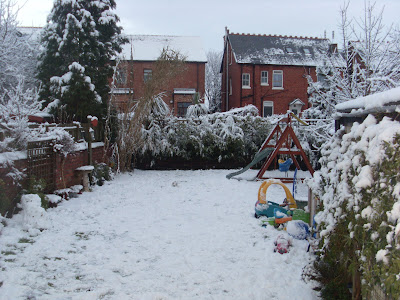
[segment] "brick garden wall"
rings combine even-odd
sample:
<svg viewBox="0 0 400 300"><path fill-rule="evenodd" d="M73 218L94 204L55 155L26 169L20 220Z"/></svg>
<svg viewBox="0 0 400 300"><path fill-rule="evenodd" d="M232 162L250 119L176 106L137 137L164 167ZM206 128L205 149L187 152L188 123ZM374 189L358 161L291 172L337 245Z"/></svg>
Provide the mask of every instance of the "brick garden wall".
<svg viewBox="0 0 400 300"><path fill-rule="evenodd" d="M13 166L7 166L0 165L0 214L4 216L8 212L7 216L10 217L16 209L22 190L27 187L28 180L27 176L21 181L16 184L11 177L6 175L12 171L12 167L17 169L24 174L27 174L27 170L28 164L27 159L13 160ZM89 161L88 156L88 150L86 149L70 154L66 157L56 154L55 173L55 189L63 189L75 185L82 184L81 179L75 169L82 166L87 165ZM93 163L99 163L104 162L103 155L104 147L102 143L95 143L92 149L92 155Z"/></svg>
<svg viewBox="0 0 400 300"><path fill-rule="evenodd" d="M77 171L74 171L78 168L89 164L88 151L86 148L86 150L78 151L67 155L66 157L59 155L56 156L56 166L55 175L56 189L63 189L71 186L76 185L82 184L81 179ZM93 163L98 163L103 162L103 151L104 147L103 146L99 147L93 147L92 150Z"/></svg>
<svg viewBox="0 0 400 300"><path fill-rule="evenodd" d="M0 166L0 214L4 216L8 212L7 216L11 216L14 212L16 208L19 201L19 196L22 191L22 189L26 187L28 181L26 177L18 183L14 182L13 178L7 175L11 172L13 172L14 168L22 173L26 172L28 164L26 159L22 159L13 161L13 166Z"/></svg>

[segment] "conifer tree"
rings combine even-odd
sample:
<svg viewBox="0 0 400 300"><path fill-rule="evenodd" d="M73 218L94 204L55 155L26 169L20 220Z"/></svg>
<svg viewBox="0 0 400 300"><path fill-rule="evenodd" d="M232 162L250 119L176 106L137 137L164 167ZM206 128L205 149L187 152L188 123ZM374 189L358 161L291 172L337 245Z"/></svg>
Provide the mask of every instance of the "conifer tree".
<svg viewBox="0 0 400 300"><path fill-rule="evenodd" d="M121 46L125 41L121 34L122 28L117 25L119 18L113 11L116 6L115 0L98 0L94 1L82 0L56 0L47 22L42 40L43 52L40 57L38 76L42 83L42 89L40 95L46 104L58 99L58 105L62 106L69 118L80 121L85 120L87 115L104 116L109 90L108 80L112 75L113 70L110 61L114 55L121 52Z"/></svg>

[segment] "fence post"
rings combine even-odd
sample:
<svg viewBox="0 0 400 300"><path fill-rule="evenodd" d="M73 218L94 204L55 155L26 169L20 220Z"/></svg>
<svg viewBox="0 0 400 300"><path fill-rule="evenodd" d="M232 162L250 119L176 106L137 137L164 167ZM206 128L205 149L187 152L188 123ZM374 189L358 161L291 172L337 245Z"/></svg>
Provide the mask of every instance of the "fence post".
<svg viewBox="0 0 400 300"><path fill-rule="evenodd" d="M311 189L312 188L309 188L308 195L308 205L310 214L310 218L309 222L310 226L313 226L313 221L316 209L316 203L315 198Z"/></svg>
<svg viewBox="0 0 400 300"><path fill-rule="evenodd" d="M84 128L85 132L86 140L88 144L88 165L92 165L92 132L91 123L90 122L82 124Z"/></svg>

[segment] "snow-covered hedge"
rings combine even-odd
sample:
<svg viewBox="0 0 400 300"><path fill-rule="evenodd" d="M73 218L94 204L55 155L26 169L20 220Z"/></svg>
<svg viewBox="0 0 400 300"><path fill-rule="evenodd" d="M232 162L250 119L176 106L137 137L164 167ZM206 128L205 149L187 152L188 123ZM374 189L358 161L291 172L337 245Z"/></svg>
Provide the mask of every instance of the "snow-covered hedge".
<svg viewBox="0 0 400 300"><path fill-rule="evenodd" d="M203 114L207 111L201 111L200 107L196 107L190 108L187 118L180 118L172 116L154 117L150 117L142 128L142 135L143 145L136 155L138 160L167 160L173 158L177 158L185 160L199 159L208 161L217 162L225 161L233 159L237 162L246 162L255 154L270 131L271 127L269 121L258 116L258 111L256 107L252 106L248 106L244 108L236 109L225 113Z"/></svg>
<svg viewBox="0 0 400 300"><path fill-rule="evenodd" d="M399 242L400 224L400 124L385 117L379 122L372 116L368 116L362 124L354 124L350 133L335 136L330 143L325 146L322 152L321 170L314 175L314 190L319 196L322 204L321 211L314 217L320 227L320 231L323 242L323 253L337 253L336 261L346 269L349 275L355 272L361 272L363 296L371 295L371 291L378 287L395 299L400 299L400 246Z"/></svg>

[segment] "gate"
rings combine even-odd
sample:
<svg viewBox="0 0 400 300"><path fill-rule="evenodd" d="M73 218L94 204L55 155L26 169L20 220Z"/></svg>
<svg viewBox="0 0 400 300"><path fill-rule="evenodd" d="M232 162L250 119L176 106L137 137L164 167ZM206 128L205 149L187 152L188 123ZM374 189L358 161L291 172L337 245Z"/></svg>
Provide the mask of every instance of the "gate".
<svg viewBox="0 0 400 300"><path fill-rule="evenodd" d="M29 179L33 177L38 180L40 179L44 179L46 183L45 192L49 193L54 191L55 185L55 153L53 148L54 142L53 140L43 140L39 141L28 142L28 146L27 154L28 158L28 177Z"/></svg>

